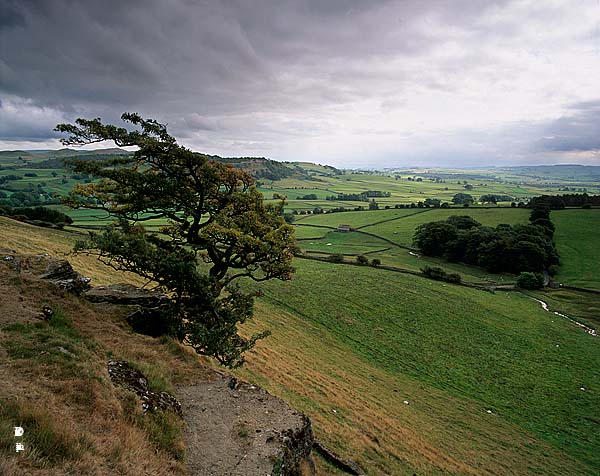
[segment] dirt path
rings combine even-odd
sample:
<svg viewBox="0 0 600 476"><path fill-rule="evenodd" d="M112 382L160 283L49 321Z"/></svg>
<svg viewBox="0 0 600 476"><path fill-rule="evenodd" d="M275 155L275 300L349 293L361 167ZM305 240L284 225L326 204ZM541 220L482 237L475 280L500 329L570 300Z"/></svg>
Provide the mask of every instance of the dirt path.
<svg viewBox="0 0 600 476"><path fill-rule="evenodd" d="M273 474L274 465L281 464L283 454L290 446L296 446L299 434L301 439L306 432L307 420L304 416L294 411L282 401L253 385L241 384L229 377L218 377L214 381L178 388L176 394L181 404L186 424L185 430L187 462L190 476L263 476ZM312 434L309 422L307 439L312 447Z"/></svg>

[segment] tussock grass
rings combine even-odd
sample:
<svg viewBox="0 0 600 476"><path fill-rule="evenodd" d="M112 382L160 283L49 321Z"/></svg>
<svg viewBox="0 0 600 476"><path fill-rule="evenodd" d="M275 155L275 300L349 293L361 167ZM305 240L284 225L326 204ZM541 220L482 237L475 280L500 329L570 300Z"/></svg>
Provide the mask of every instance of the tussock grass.
<svg viewBox="0 0 600 476"><path fill-rule="evenodd" d="M144 414L141 409L141 401L131 392L125 391L122 398L123 406L123 412L126 420L143 430L150 440L158 450L163 451L176 460L183 461L185 454L185 443L183 437L183 424L181 420L171 412L148 412Z"/></svg>
<svg viewBox="0 0 600 476"><path fill-rule="evenodd" d="M85 451L93 451L93 444L85 435L79 434L71 425L58 421L55 416L48 410L38 406L34 406L22 400L0 400L0 451L6 455L15 455L15 441L22 442L25 446L25 450L22 454L28 461L37 466L49 466L67 460L80 458ZM15 439L13 427L22 426L25 432L23 436Z"/></svg>

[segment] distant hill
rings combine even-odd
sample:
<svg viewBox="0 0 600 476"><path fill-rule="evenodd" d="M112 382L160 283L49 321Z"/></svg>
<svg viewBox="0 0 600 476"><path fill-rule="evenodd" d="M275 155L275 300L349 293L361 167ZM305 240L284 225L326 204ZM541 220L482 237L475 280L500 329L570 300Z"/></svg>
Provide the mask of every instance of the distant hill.
<svg viewBox="0 0 600 476"><path fill-rule="evenodd" d="M64 159L102 160L112 156L127 156L132 152L119 148L114 148L87 150L65 148L58 150L32 151L17 150L9 151L0 151L0 166L8 168L65 169ZM258 180L280 180L286 178L306 179L316 175L335 175L341 172L335 168L330 166L319 165L306 162L281 162L261 157L222 157L215 155L207 155L212 160L228 163L237 168L245 170Z"/></svg>
<svg viewBox="0 0 600 476"><path fill-rule="evenodd" d="M0 151L0 160L7 159L18 159L20 158L25 161L40 161L58 157L90 156L91 155L123 155L131 153L125 149L117 148L112 148L88 150L64 148L57 150L45 150L41 151L31 150L22 150Z"/></svg>
<svg viewBox="0 0 600 476"><path fill-rule="evenodd" d="M600 166L592 166L573 164L566 164L564 165L551 165L529 166L518 166L497 168L496 170L508 172L515 174L547 180L553 179L564 180L589 181L595 182L600 180Z"/></svg>

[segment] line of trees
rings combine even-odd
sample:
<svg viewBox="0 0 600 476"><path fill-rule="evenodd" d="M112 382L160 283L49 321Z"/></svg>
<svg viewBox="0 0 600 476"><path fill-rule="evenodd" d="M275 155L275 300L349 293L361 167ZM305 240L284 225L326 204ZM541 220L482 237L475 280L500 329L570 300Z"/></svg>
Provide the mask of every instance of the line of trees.
<svg viewBox="0 0 600 476"><path fill-rule="evenodd" d="M0 215L41 226L55 226L62 228L64 225L73 223L73 220L67 215L56 210L41 206L35 207L6 207L0 206Z"/></svg>
<svg viewBox="0 0 600 476"><path fill-rule="evenodd" d="M581 194L549 195L544 195L532 198L527 205L528 208L547 208L553 210L563 209L566 207L573 207L600 206L600 195L588 195L586 192Z"/></svg>
<svg viewBox="0 0 600 476"><path fill-rule="evenodd" d="M369 198L382 198L391 196L391 192L369 190L364 192L358 193L339 193L336 195L327 196L325 200L334 201L361 201L365 202L369 201Z"/></svg>
<svg viewBox="0 0 600 476"><path fill-rule="evenodd" d="M554 226L550 220L548 209L533 209L529 225L515 225L501 224L495 227L484 226L469 216L452 216L443 221L425 223L417 228L414 237L414 243L423 254L430 256L441 257L449 261L466 263L482 267L491 272L508 272L517 274L524 271L542 272L559 263L559 257L553 241Z"/></svg>

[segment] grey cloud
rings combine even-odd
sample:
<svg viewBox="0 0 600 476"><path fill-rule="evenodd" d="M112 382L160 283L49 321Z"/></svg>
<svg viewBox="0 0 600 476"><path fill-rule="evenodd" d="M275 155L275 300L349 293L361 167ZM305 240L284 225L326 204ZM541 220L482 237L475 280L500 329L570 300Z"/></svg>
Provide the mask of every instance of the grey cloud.
<svg viewBox="0 0 600 476"><path fill-rule="evenodd" d="M37 107L28 102L13 97L0 100L0 138L9 141L23 141L40 142L45 141L49 138L57 138L60 136L52 130L58 122L63 122L65 118L60 111L44 108Z"/></svg>
<svg viewBox="0 0 600 476"><path fill-rule="evenodd" d="M450 131L447 135L408 129L393 133L397 126L369 123L373 118L411 107L415 94L454 94L476 73L489 88L509 77L513 71L496 69L495 41L503 45L517 43L529 24L521 17L495 16L510 0L378 0L205 0L105 0L100 2L65 0L0 0L0 140L37 140L54 137L51 131L56 122L69 122L78 117L102 117L105 121L116 122L123 111L135 111L169 124L172 133L194 148L204 147L206 152L233 155L247 150L284 159L303 158L302 139L330 144L330 136L345 127L349 136L394 136L395 142L372 152L374 160L396 160L402 153L393 150L407 144L406 155L422 161L455 160L477 161L477 157L500 157L504 152L519 161L529 153L597 148L598 111L593 104L576 104L565 117L553 122L512 124L490 132L475 128ZM529 13L547 22L561 20L558 11L541 4L531 6ZM342 124L347 118L354 119L361 112L363 123ZM430 57L446 44L449 52ZM356 103L369 103L362 112L355 109ZM319 161L327 157L307 157Z"/></svg>
<svg viewBox="0 0 600 476"><path fill-rule="evenodd" d="M535 142L535 149L539 151L546 151L563 152L574 151L600 151L600 100L577 103L570 107L571 114L562 117L543 126L540 131L541 137Z"/></svg>
<svg viewBox="0 0 600 476"><path fill-rule="evenodd" d="M7 28L26 26L25 16L21 4L16 0L0 0L0 30Z"/></svg>
<svg viewBox="0 0 600 476"><path fill-rule="evenodd" d="M26 28L0 31L0 57L4 69L18 73L2 75L0 86L5 92L32 99L41 105L64 108L75 102L93 110L97 105L148 110L170 114L168 103L175 102L180 107L187 106L187 112L225 113L243 109L282 109L293 94L302 94L304 102L321 102L326 95L336 100L336 82L345 77L347 82L352 82L353 74L366 59L419 52L431 46L430 38L412 27L412 20L425 12L422 2L270 1L189 2L174 0L79 2L56 0L52 2L23 1L28 19ZM454 15L454 10L479 11L489 2L471 2L463 0L450 9L445 2L431 2L446 16ZM308 91L301 84L306 76L314 79ZM374 80L378 72L373 71L370 77Z"/></svg>

